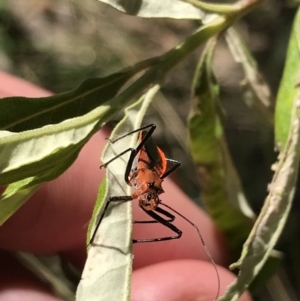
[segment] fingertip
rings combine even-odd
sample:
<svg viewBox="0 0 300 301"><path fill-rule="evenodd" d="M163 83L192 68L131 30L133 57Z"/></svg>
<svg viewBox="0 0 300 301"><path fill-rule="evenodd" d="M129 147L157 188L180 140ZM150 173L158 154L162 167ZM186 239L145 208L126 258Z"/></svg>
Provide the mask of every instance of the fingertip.
<svg viewBox="0 0 300 301"><path fill-rule="evenodd" d="M194 260L174 260L160 263L136 270L133 274L132 283L132 301L145 301L166 300L171 301L194 300L208 300L213 301L216 297L218 286L217 276L214 269L210 263L204 261ZM218 267L218 272L220 276L220 297L225 291L227 286L234 280L235 276L223 267ZM242 301L252 301L250 295L246 291L239 300Z"/></svg>

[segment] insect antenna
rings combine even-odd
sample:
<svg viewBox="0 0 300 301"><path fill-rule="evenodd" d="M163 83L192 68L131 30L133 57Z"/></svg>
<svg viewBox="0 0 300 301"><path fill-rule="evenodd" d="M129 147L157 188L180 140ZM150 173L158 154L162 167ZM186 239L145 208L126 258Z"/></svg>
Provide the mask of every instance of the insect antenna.
<svg viewBox="0 0 300 301"><path fill-rule="evenodd" d="M160 202L160 205L162 205L166 207L178 215L186 221L195 228L197 232L202 244L204 249L212 264L215 270L217 277L217 283L218 283L216 296L214 300L216 301L218 299L220 292L220 278L218 270L215 262L211 254L208 249L207 245L206 245L204 240L199 229L196 225L183 215L179 212L174 209L168 205L164 203Z"/></svg>

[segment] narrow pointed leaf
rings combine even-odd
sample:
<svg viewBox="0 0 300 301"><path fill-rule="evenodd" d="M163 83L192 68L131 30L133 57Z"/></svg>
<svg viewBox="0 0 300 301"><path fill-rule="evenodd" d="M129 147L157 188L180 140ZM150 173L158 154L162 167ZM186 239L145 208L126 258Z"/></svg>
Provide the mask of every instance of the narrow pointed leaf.
<svg viewBox="0 0 300 301"><path fill-rule="evenodd" d="M291 119L291 113L293 105L294 100L298 94L298 88L296 87L300 79L299 74L300 76L300 10L299 8L294 21L292 29L288 48L287 53L283 76L281 82L277 96L276 102L275 119L275 138L279 149L283 149L285 144L287 140L290 127Z"/></svg>
<svg viewBox="0 0 300 301"><path fill-rule="evenodd" d="M299 35L300 8L295 18L286 61L285 71L280 85L280 89L277 97L275 125L276 129L276 137L280 143L281 149L275 169L275 173L269 188L269 194L264 203L263 207L247 240L244 245L242 253L239 261L230 267L240 269L238 277L228 288L226 293L219 300L225 301L229 300L233 301L238 299L241 294L247 289L254 278L260 271L270 256L288 218L295 192L299 166L300 150L300 90L298 86L298 78L296 74L300 75L299 46L297 42ZM285 95L281 94L285 91Z"/></svg>
<svg viewBox="0 0 300 301"><path fill-rule="evenodd" d="M197 167L200 178L201 196L209 213L212 217L218 226L228 238L233 253L237 256L241 246L247 237L251 229L252 221L254 215L249 206L243 193L240 181L232 162L226 144L221 121L220 111L218 96L218 85L212 69L212 63L216 40L210 40L202 55L195 75L193 87L193 107L188 122L191 152Z"/></svg>
<svg viewBox="0 0 300 301"><path fill-rule="evenodd" d="M11 133L0 140L0 155L2 159L0 163L0 185L5 185L28 177L40 175L46 172L55 165L63 163L65 160L69 161L68 158L73 157L74 153L78 154L82 146L86 143L93 133L97 130L96 126L98 122L97 117L102 114L101 107L84 116L76 118L76 120L70 120L54 125L50 125L37 129L19 133Z"/></svg>
<svg viewBox="0 0 300 301"><path fill-rule="evenodd" d="M269 126L269 127L273 125L274 121L273 114L273 106L272 97L270 89L268 85L259 71L255 60L244 42L241 37L234 28L229 28L226 33L226 37L227 43L232 54L234 58L237 63L241 64L244 72L244 79L241 84L243 89L245 102L255 113L261 122Z"/></svg>
<svg viewBox="0 0 300 301"><path fill-rule="evenodd" d="M300 92L298 96L294 101L294 106L292 112L291 126L287 142L283 150L279 156L279 160L276 166L276 170L269 188L269 194L265 201L264 205L247 240L244 245L241 257L237 263L231 265L231 268L238 268L240 271L236 280L229 286L225 295L218 299L220 301L233 301L238 300L239 296L247 289L254 278L262 268L272 251L283 229L290 211L295 190L298 171L300 152Z"/></svg>
<svg viewBox="0 0 300 301"><path fill-rule="evenodd" d="M88 257L77 292L76 297L76 301L85 301L130 300L132 260L133 258L131 251L132 237L132 214L131 201L127 202L115 202L110 204L107 210L95 237L93 244L89 246ZM129 152L109 164L107 168L107 177L105 181L100 187L97 201L89 228L88 233L88 243L102 212L107 200L111 196L118 196L131 195L130 190L124 179L124 175L129 154ZM110 139L114 139L141 126L142 120L153 97L160 87L157 84L144 96L136 103L125 110L125 117L116 127L112 133ZM136 143L137 135L131 135L113 144L108 143L101 158L102 162L106 162L129 147L135 147Z"/></svg>
<svg viewBox="0 0 300 301"><path fill-rule="evenodd" d="M121 71L102 78L91 78L86 80L76 89L49 97L36 98L16 97L11 97L3 98L0 102L0 130L15 132L21 132L43 127L43 126L57 124L66 120L82 116L90 112L99 106L105 104L109 106L107 102L117 94L119 90L132 76L141 71L158 63L160 58L153 58L136 64Z"/></svg>

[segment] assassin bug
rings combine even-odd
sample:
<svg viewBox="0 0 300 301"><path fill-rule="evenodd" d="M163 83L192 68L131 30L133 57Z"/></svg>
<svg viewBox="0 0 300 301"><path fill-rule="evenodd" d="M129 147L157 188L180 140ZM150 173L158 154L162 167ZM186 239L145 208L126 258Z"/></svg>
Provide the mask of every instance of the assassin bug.
<svg viewBox="0 0 300 301"><path fill-rule="evenodd" d="M159 223L173 231L176 235L154 238L133 239L133 243L144 243L179 239L182 235L182 231L175 226L172 222L175 220L175 216L165 209L161 208L162 205L177 214L195 228L203 246L215 269L217 276L218 286L216 300L218 296L220 288L220 279L216 265L205 243L198 227L188 219L180 213L160 200L159 195L163 193L162 183L164 179L178 168L181 164L179 161L166 158L164 153L155 143L151 137L156 128L156 124L150 124L130 132L113 140L109 140L112 144L126 137L135 133L139 133L138 140L138 144L136 148L129 148L120 153L99 167L106 167L112 162L130 151L130 155L124 175L124 179L127 184L132 187L132 194L129 196L113 196L109 197L102 214L98 221L90 240L90 245L92 245L99 227L108 207L111 202L122 202L131 201L137 199L142 210L154 219L149 221L134 221L134 223ZM168 163L173 165L168 169Z"/></svg>

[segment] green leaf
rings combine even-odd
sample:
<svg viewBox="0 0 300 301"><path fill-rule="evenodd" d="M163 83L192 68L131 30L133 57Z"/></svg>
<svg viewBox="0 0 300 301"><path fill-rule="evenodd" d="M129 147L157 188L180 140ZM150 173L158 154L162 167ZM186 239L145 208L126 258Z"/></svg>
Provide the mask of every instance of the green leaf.
<svg viewBox="0 0 300 301"><path fill-rule="evenodd" d="M153 59L135 65L120 72L104 78L90 79L73 91L50 97L35 99L21 97L1 99L0 104L0 121L3 131L0 131L0 185L4 185L30 177L40 175L46 172L55 165L60 165L71 157L75 159L82 147L89 139L114 113L132 99L128 97L114 102L112 99L124 83L135 74L150 64L157 63L158 59Z"/></svg>
<svg viewBox="0 0 300 301"><path fill-rule="evenodd" d="M291 113L294 101L298 94L298 90L297 86L299 82L300 68L300 45L299 41L300 37L300 9L298 9L294 22L291 33L286 59L283 76L281 81L279 90L277 96L276 102L275 119L275 137L277 145L279 149L283 149L287 140L290 127L291 119Z"/></svg>
<svg viewBox="0 0 300 301"><path fill-rule="evenodd" d="M3 159L0 163L0 185L3 185L18 181L25 178L33 176L37 176L45 173L55 165L61 164L71 156L75 159L81 148L88 140L93 133L97 130L96 126L98 122L96 117L102 113L100 107L98 110L84 116L76 118L76 120L69 120L56 125L48 126L34 130L18 133L11 133L0 140L0 154Z"/></svg>
<svg viewBox="0 0 300 301"><path fill-rule="evenodd" d="M294 106L291 114L292 118L290 125L291 125L288 138L284 148L279 155L279 160L276 166L276 170L269 188L269 194L266 199L264 205L246 242L245 242L241 256L238 262L231 265L231 268L239 268L240 271L237 279L229 286L225 295L217 300L222 301L232 300L230 301L238 300L239 296L247 289L254 278L262 268L270 255L283 229L290 211L296 186L300 154L300 94L298 90L298 95L294 100Z"/></svg>
<svg viewBox="0 0 300 301"><path fill-rule="evenodd" d="M88 227L87 235L86 240L86 244L89 249L91 238L95 230L95 228L99 218L103 212L105 206L108 193L107 182L107 177L105 177L102 181L98 190L97 200L93 209L92 219L90 221Z"/></svg>
<svg viewBox="0 0 300 301"><path fill-rule="evenodd" d="M140 17L149 18L162 18L185 19L194 19L201 20L204 24L216 16L215 15L208 13L180 0L166 0L162 1L148 0L98 0L104 3L108 4L120 11L124 13Z"/></svg>
<svg viewBox="0 0 300 301"><path fill-rule="evenodd" d="M85 81L76 89L53 96L40 98L12 97L3 98L0 102L0 129L12 132L21 132L40 128L44 126L57 124L69 119L80 117L90 112L99 106L105 104L111 106L107 102L116 95L121 87L133 76L137 73L158 63L160 58L154 58L137 63L136 65L126 68L121 71L102 78L92 78Z"/></svg>
<svg viewBox="0 0 300 301"><path fill-rule="evenodd" d="M200 178L201 196L211 217L213 218L217 225L227 237L230 245L233 256L238 256L241 247L250 232L254 215L247 202L243 192L239 178L231 160L224 136L221 120L221 110L219 106L219 90L217 82L212 70L212 62L216 44L216 40L214 39L209 41L201 56L194 79L193 88L193 107L188 120L191 154L196 164Z"/></svg>
<svg viewBox="0 0 300 301"><path fill-rule="evenodd" d="M241 84L243 89L245 103L251 108L262 123L269 126L273 126L274 121L272 109L272 98L270 89L268 85L259 71L256 62L245 43L235 29L231 27L227 30L226 35L227 43L232 54L234 58L237 63L241 64L244 72L245 78Z"/></svg>
<svg viewBox="0 0 300 301"><path fill-rule="evenodd" d="M88 258L83 272L82 279L77 290L77 301L85 301L130 300L132 259L133 257L131 250L132 240L132 213L131 202L115 202L110 204L107 210L95 237L93 244L89 247L88 254ZM102 183L99 190L98 197L88 232L88 243L102 212L109 196L118 196L131 195L130 188L126 183L124 179L124 175L129 154L129 152L121 157L110 163L106 169L107 177L104 183ZM141 127L142 120L152 99L159 89L159 85L155 85L137 102L125 110L125 118L116 126L109 139L115 139L133 130ZM101 158L102 162L106 162L129 147L136 147L137 134L128 136L112 144L108 143Z"/></svg>

